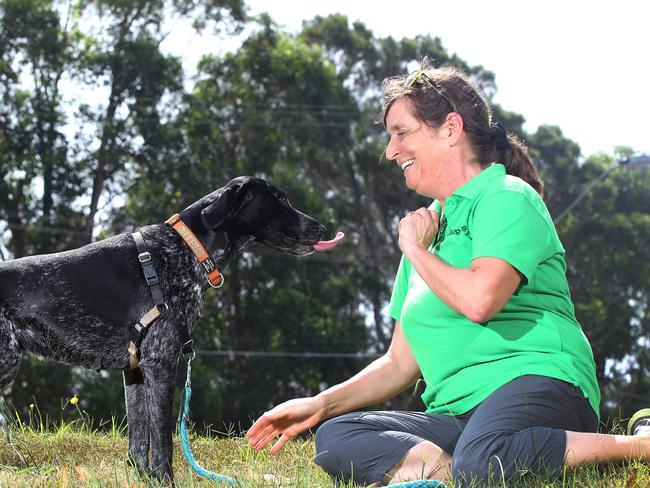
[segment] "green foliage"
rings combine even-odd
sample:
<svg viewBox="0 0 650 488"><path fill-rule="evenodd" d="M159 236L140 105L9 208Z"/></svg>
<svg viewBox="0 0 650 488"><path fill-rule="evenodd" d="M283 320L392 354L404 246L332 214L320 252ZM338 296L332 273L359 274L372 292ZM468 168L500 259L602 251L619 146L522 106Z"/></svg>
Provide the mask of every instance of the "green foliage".
<svg viewBox="0 0 650 488"><path fill-rule="evenodd" d="M70 212L71 203L80 196L75 175L76 164L68 160L68 151L62 129L65 119L61 104L60 80L68 59L67 39L59 27L60 17L51 2L39 0L21 1L10 0L0 5L0 145L0 213L11 233L11 238L6 244L17 258L26 254L61 249L69 240L69 219L75 221L74 212ZM42 199L33 190L38 181L42 186Z"/></svg>
<svg viewBox="0 0 650 488"><path fill-rule="evenodd" d="M395 228L408 210L430 203L404 189L403 176L394 163L383 160L386 137L376 121L380 83L385 77L415 69L426 54L437 64L462 67L491 99L497 91L494 74L482 66L472 66L447 51L439 37L377 38L361 21L350 24L344 15L313 18L296 36L281 31L267 14L248 22L249 32L236 52L206 55L199 63L195 86L187 93L181 60L160 51L167 11L235 33L244 23L244 4L235 0L174 1L88 0L75 4L66 23L50 1L7 0L0 5L0 150L0 210L9 238L3 243L13 256L64 249L145 224L158 222L241 174L263 176L287 191L294 206L322 220L332 234L343 229L348 237L334 252L295 259L256 247L224 271L226 286L206 294L204 316L193 334L199 354L193 365L193 417L198 426L209 425L220 432L248 427L251 419L276 403L297 395L310 395L353 374L369 361L339 353L382 353L389 345L392 323L385 312L399 255ZM648 248L650 206L648 172L623 168L611 171L557 227L568 256L568 272L578 317L594 348L607 414L625 413L648 401ZM565 137L559 127L547 125L527 134L524 116L495 105L496 118L528 144L546 182L545 198L552 215L558 215L614 163L632 152L622 147L614 155L581 156L579 145ZM97 421L123 412L120 373L81 372L30 359L9 396L24 414L34 396L50 418L60 418L56 407L75 391L82 407ZM62 95L61 80L66 78L84 90L100 92L98 103L72 103ZM390 404L395 408L417 408L417 397L404 394Z"/></svg>
<svg viewBox="0 0 650 488"><path fill-rule="evenodd" d="M336 77L331 66L323 63L319 49L277 34L268 26L247 40L237 56L227 55L222 58L206 58L200 66L204 76L187 100L187 111L180 116L188 123L181 129L190 151L182 159L170 158L166 160L168 179L154 186L136 186L130 194L124 213L139 219L160 220L159 198L147 198L151 193L168 192L169 214L239 174L255 174L268 177L291 194L294 205L334 227L333 212L323 207L317 177L309 177L313 170L305 167L304 161L334 161L342 151L339 146L350 142L347 134L351 118L357 115L356 107ZM226 273L228 285L218 297L207 296L205 318L196 332L198 346L224 349L262 351L353 351L366 345L365 325L352 284L336 275L336 270L328 260L301 262L256 250L246 260L231 267ZM224 371L237 370L237 374L225 374L215 387L233 401L224 406L224 412L214 410L223 403L210 401L205 411L200 404L193 409L199 419L208 421L216 416L227 423L266 409L273 403L292 395L315 393L321 385L342 380L348 370L360 367L354 360L340 360L324 370L321 364L291 358L245 357L217 357L205 361ZM208 391L215 390L208 380ZM341 342L331 341L341 335Z"/></svg>
<svg viewBox="0 0 650 488"><path fill-rule="evenodd" d="M650 336L648 325L648 299L650 291L649 272L650 254L645 242L650 242L650 213L648 207L648 190L650 186L650 175L647 170L625 168L612 171L609 177L591 191L591 195L572 211L560 227L561 236L568 251L569 270L568 274L576 306L576 312L592 345L601 382L610 404L605 406L607 414L614 414L618 411L631 412L646 405L648 400L648 370L647 353ZM589 183L611 164L611 159L597 157L587 161L580 169L581 176Z"/></svg>
<svg viewBox="0 0 650 488"><path fill-rule="evenodd" d="M183 15L205 14L211 23L243 19L243 4L238 0L218 1L87 1L61 6L46 0L10 0L0 4L0 212L6 226L0 232L8 231L9 237L3 244L13 257L63 250L90 242L103 205L103 219L113 211L112 201L130 186L134 168L156 165L158 151L171 140L162 121L174 113L174 97L182 93L183 77L180 60L161 52L159 46L165 35L162 28L165 12ZM33 361L26 361L13 396L24 406L27 399L20 396L37 393L50 400L66 394L73 385L84 384L84 376L76 373L54 374L61 366L49 369ZM95 92L100 99L92 104L79 103L63 89L64 81L74 83L76 93ZM120 402L114 397L104 403L103 415Z"/></svg>

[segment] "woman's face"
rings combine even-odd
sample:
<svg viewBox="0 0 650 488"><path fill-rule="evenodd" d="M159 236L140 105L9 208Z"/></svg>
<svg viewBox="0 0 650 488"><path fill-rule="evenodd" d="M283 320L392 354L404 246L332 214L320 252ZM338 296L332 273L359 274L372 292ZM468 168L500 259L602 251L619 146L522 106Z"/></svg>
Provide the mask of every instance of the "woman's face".
<svg viewBox="0 0 650 488"><path fill-rule="evenodd" d="M386 127L390 138L386 151L387 158L394 160L403 171L407 187L424 196L438 198L439 187L443 177L444 148L446 145L443 139L439 135L440 130L431 128L417 118L413 113L412 102L406 96L396 100L391 106L386 117Z"/></svg>

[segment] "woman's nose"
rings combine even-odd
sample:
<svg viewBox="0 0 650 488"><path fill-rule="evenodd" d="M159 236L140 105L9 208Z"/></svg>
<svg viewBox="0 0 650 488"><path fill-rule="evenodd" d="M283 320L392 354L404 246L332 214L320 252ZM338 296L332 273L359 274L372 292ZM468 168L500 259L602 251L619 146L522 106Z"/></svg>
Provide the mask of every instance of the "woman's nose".
<svg viewBox="0 0 650 488"><path fill-rule="evenodd" d="M385 152L387 159L392 160L396 159L399 153L397 149L397 145L394 141L392 137L389 141Z"/></svg>

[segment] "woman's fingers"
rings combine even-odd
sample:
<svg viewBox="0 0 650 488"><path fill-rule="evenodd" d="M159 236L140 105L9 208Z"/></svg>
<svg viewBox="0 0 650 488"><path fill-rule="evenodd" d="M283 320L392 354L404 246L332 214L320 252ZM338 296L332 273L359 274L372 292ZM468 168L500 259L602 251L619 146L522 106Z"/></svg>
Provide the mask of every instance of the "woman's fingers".
<svg viewBox="0 0 650 488"><path fill-rule="evenodd" d="M270 426L262 431L261 431L254 437L250 439L248 444L256 450L260 450L267 446L271 442L280 434L280 439L274 444L270 450L271 455L280 449L294 436L286 433L282 433Z"/></svg>
<svg viewBox="0 0 650 488"><path fill-rule="evenodd" d="M293 436L287 435L289 434L283 433L280 438L273 446L270 450L270 453L273 454L275 453L283 447Z"/></svg>
<svg viewBox="0 0 650 488"><path fill-rule="evenodd" d="M312 398L300 398L285 402L266 412L255 421L246 434L248 445L258 450L262 449L280 435L280 439L272 447L271 452L275 453L287 442L297 434L317 423L315 416L318 410L318 402Z"/></svg>
<svg viewBox="0 0 650 488"><path fill-rule="evenodd" d="M249 438L249 439L254 437L265 425L265 423L262 418L263 417L259 417L248 430L245 435L245 436Z"/></svg>
<svg viewBox="0 0 650 488"><path fill-rule="evenodd" d="M414 246L428 248L433 240L434 235L437 231L438 224L434 217L437 214L433 213L423 206L414 211L408 213L400 222L398 229L398 233L400 249L404 252Z"/></svg>
<svg viewBox="0 0 650 488"><path fill-rule="evenodd" d="M425 219L425 221L429 222L429 221L433 220L431 213L432 212L427 209L428 208L422 207L413 212L416 215Z"/></svg>
<svg viewBox="0 0 650 488"><path fill-rule="evenodd" d="M257 450L261 450L266 446L274 439L278 436L278 432L274 430L267 433L261 435L256 438L254 443L250 446Z"/></svg>
<svg viewBox="0 0 650 488"><path fill-rule="evenodd" d="M269 441L277 435L277 430L274 425L269 424L258 430L252 435L246 434L249 438L249 445L256 448L260 448L265 446Z"/></svg>

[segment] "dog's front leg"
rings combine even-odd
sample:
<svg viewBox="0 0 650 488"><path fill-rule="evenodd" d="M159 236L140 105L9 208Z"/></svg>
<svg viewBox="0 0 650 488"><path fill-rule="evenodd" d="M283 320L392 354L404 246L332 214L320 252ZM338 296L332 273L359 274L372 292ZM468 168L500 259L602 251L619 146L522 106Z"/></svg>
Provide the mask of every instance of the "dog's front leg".
<svg viewBox="0 0 650 488"><path fill-rule="evenodd" d="M13 416L6 405L4 398L5 388L13 382L18 372L22 356L15 333L13 324L9 320L5 319L0 316L0 430L6 431L7 439L10 435L9 421Z"/></svg>
<svg viewBox="0 0 650 488"><path fill-rule="evenodd" d="M147 405L146 388L143 380L142 371L138 368L129 370L123 372L124 381L128 430L128 450L129 460L134 466L142 477L149 475L149 449L150 445L149 424L149 414L146 407Z"/></svg>
<svg viewBox="0 0 650 488"><path fill-rule="evenodd" d="M149 410L151 449L151 467L153 476L164 483L173 483L172 464L172 422L171 415L177 366L177 360L169 364L166 360L163 364L157 363L155 367L146 369L145 380Z"/></svg>

